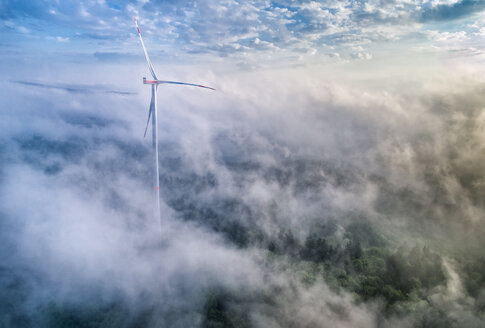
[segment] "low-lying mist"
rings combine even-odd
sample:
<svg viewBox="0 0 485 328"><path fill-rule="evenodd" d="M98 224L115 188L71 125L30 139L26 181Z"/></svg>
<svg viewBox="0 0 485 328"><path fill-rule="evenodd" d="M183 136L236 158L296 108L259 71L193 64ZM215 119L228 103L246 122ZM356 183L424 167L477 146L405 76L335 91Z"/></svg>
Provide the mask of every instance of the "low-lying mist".
<svg viewBox="0 0 485 328"><path fill-rule="evenodd" d="M142 139L150 91L138 85L121 93L81 92L82 84L76 84L76 91L3 81L0 141L0 327L464 327L482 327L485 323L484 219L485 199L485 82L479 79L431 75L417 83L413 76L385 77L338 75L321 68L310 72L304 68L246 73L180 72L192 81L194 76L218 88L217 92L167 87L159 89L160 177L162 204L162 227L151 218L151 138Z"/></svg>

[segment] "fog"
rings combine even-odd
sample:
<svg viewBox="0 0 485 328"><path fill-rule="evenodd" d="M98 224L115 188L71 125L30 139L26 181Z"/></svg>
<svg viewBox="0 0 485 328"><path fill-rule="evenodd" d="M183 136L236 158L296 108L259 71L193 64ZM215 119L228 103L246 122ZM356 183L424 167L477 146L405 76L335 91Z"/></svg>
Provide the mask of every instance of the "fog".
<svg viewBox="0 0 485 328"><path fill-rule="evenodd" d="M480 77L435 67L393 74L366 72L352 73L352 62L336 68L327 66L266 69L244 72L206 67L159 67L176 78L214 86L217 92L167 86L159 87L160 178L162 203L162 229L151 217L151 138L143 138L150 93L138 76L144 67L79 63L78 67L24 67L33 70L33 80L17 79L8 68L2 72L0 147L0 233L2 240L0 267L0 327L49 327L96 318L99 327L218 327L212 311L218 311L220 326L243 327L344 327L483 326L483 281L475 277L476 286L467 285L472 267L480 266L485 198L485 147L485 81ZM412 258L413 246L425 247L424 256L435 259L444 275L392 303L378 295L367 297L347 286L331 283L332 266L303 253L312 232L324 236L334 250L347 250L357 238L365 252L384 244L396 258ZM284 243L285 234L290 233L295 250ZM338 269L343 260L330 260ZM55 82L46 80L49 76L62 78Z"/></svg>

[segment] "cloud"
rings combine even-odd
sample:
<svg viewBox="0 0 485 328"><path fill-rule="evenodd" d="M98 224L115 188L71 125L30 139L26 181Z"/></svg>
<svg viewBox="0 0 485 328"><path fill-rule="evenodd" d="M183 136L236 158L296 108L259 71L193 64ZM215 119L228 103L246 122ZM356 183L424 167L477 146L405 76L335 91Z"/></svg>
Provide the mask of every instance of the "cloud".
<svg viewBox="0 0 485 328"><path fill-rule="evenodd" d="M70 38L68 37L64 37L59 36L55 38L57 39L56 40L59 42L68 42Z"/></svg>
<svg viewBox="0 0 485 328"><path fill-rule="evenodd" d="M485 2L481 0L463 0L455 3L449 4L440 4L436 6L429 8L425 9L422 14L421 19L422 21L437 20L435 21L448 20L452 20L462 18L472 14L480 12L485 9Z"/></svg>
<svg viewBox="0 0 485 328"><path fill-rule="evenodd" d="M58 3L54 1L48 4L34 2L27 6L11 3L3 4L3 15L36 35L58 38L59 30L63 32L62 40L67 38L85 50L89 48L87 40L99 40L97 52L104 53L113 52L134 53L139 47L136 41L136 32L130 18L134 15L139 17L142 31L153 53L165 53L174 56L203 54L215 57L232 57L249 59L256 63L266 56L272 58L281 53L298 56L304 51L310 52L314 49L327 51L326 47L339 47L339 53L346 53L353 46L367 44L376 44L406 40L416 41L416 32L427 29L426 24L431 23L436 30L436 22L446 22L459 18L467 18L483 9L483 2L470 0L448 3L428 3L361 1L363 2L317 1L306 2L296 1L275 1L271 2L255 0L249 2L212 0L199 4L189 1L172 2L168 1L123 2L114 5L110 2L98 1L75 3Z"/></svg>
<svg viewBox="0 0 485 328"><path fill-rule="evenodd" d="M28 86L32 86L41 88L62 90L73 93L82 93L86 94L99 92L106 93L111 93L119 95L135 95L136 93L125 91L111 90L107 90L105 86L101 86L85 85L61 84L52 84L39 82L27 81L19 81L21 80L12 82Z"/></svg>

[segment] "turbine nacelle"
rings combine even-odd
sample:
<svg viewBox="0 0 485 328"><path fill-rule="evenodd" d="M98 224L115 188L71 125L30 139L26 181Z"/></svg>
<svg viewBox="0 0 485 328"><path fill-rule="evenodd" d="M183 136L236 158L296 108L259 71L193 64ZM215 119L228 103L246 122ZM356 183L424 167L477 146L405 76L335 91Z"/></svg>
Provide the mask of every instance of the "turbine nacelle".
<svg viewBox="0 0 485 328"><path fill-rule="evenodd" d="M147 80L146 77L143 77L143 84L159 84L159 81L157 80Z"/></svg>

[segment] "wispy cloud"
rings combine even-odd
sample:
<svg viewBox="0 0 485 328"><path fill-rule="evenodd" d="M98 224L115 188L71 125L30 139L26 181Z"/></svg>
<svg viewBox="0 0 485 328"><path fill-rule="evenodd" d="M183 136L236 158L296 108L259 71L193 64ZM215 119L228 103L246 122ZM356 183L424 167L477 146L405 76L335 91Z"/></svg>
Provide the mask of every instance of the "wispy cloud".
<svg viewBox="0 0 485 328"><path fill-rule="evenodd" d="M12 82L28 86L32 86L41 88L62 90L73 93L82 93L86 94L95 93L111 93L121 95L136 95L136 93L132 92L106 89L106 86L92 85L75 85L67 83L65 84L52 84L40 82L28 81L17 80Z"/></svg>

